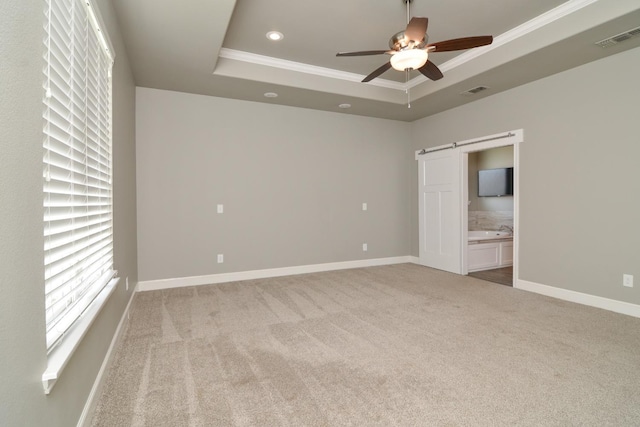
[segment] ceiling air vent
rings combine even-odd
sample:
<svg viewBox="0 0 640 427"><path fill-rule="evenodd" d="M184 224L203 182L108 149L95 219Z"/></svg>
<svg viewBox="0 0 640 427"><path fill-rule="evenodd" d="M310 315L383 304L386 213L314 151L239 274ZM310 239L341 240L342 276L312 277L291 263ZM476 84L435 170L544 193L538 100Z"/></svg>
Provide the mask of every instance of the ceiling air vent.
<svg viewBox="0 0 640 427"><path fill-rule="evenodd" d="M478 93L486 90L490 88L486 86L478 86L463 92L461 92L461 95L468 96L474 95Z"/></svg>
<svg viewBox="0 0 640 427"><path fill-rule="evenodd" d="M620 43L629 39L636 36L640 35L640 27L638 27L627 31L600 41L594 44L598 45L602 47L606 47Z"/></svg>

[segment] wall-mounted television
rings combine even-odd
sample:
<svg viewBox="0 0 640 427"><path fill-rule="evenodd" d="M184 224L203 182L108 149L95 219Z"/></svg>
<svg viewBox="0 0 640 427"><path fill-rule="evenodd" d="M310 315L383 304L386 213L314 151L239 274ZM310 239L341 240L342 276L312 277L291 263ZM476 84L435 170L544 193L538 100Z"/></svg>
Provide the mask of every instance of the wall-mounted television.
<svg viewBox="0 0 640 427"><path fill-rule="evenodd" d="M478 171L478 197L496 197L513 195L513 167L508 168L504 168L481 170Z"/></svg>

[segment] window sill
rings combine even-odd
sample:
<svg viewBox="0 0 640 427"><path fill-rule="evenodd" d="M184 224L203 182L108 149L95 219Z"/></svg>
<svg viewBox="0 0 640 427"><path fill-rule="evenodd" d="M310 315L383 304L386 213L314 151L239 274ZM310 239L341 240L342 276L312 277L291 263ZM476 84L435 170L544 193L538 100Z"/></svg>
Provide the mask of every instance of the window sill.
<svg viewBox="0 0 640 427"><path fill-rule="evenodd" d="M42 381L45 394L49 394L57 381L68 362L109 298L115 290L119 282L119 278L113 278L97 296L73 327L69 330L59 343L55 346L47 356L48 360L46 369L42 376Z"/></svg>

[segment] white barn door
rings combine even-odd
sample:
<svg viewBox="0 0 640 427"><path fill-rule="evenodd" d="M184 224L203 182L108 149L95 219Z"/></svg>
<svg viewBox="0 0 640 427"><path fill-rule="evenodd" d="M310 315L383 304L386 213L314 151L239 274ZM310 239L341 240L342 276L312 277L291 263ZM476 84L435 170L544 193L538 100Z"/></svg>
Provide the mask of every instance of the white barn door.
<svg viewBox="0 0 640 427"><path fill-rule="evenodd" d="M419 226L420 230L419 255L420 264L430 267L459 274L462 272L461 227L460 162L460 150L455 148L449 148L438 151L417 155L419 166Z"/></svg>

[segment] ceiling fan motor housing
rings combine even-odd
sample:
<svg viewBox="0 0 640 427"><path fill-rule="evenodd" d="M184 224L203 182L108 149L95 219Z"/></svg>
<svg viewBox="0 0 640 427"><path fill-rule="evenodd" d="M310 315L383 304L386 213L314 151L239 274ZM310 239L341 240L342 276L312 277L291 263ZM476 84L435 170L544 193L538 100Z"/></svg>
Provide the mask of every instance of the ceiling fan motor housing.
<svg viewBox="0 0 640 427"><path fill-rule="evenodd" d="M404 31L400 31L391 37L389 41L389 47L396 51L400 51L410 46L410 40L406 36ZM423 40L419 43L413 45L413 48L423 49L427 45L428 41L428 35L425 33Z"/></svg>

